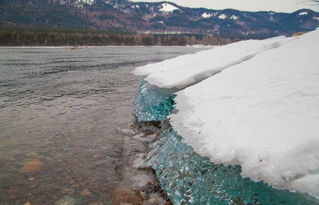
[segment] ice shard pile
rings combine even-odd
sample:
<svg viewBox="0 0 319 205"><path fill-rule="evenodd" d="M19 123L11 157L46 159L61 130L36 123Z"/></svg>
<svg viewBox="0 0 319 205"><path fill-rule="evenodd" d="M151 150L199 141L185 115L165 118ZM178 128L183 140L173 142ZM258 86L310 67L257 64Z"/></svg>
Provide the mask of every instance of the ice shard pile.
<svg viewBox="0 0 319 205"><path fill-rule="evenodd" d="M220 205L235 204L239 205L246 204L255 204L298 205L307 205L318 204L317 200L302 194L294 193L284 190L277 190L262 182L255 182L247 178L241 176L241 170L240 166L227 166L212 163L208 157L203 157L196 153L192 147L182 142L182 138L168 125L162 126L162 138L151 146L152 151L149 153L147 165L154 169L161 183L162 188L166 191L173 204L197 204Z"/></svg>
<svg viewBox="0 0 319 205"><path fill-rule="evenodd" d="M136 107L142 107L143 112L136 112L137 117L141 113L148 113L142 119L163 121L167 118L170 125L162 127L162 138L153 145L153 150L150 154L149 163L155 169L163 187L167 192L174 204L319 204L319 57L319 29L297 37L280 37L264 40L244 41L189 55L182 56L156 64L151 64L136 69L135 74L144 75L144 82L137 95ZM146 88L143 98L139 97L143 90L143 84ZM160 114L163 107L164 113Z"/></svg>

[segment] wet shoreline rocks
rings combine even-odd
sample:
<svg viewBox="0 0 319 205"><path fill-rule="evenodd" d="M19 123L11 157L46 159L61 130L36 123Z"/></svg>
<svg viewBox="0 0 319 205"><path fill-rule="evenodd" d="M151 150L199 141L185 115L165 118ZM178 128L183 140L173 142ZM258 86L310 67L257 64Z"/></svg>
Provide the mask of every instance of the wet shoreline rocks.
<svg viewBox="0 0 319 205"><path fill-rule="evenodd" d="M158 180L153 169L145 165L145 160L149 151L148 145L156 140L157 138L155 131L157 131L156 127L147 125L136 124L131 126L132 129L119 130L124 134L123 143L123 159L127 159L127 161L123 161L123 166L118 170L120 175L121 181L118 187L112 191L112 203L115 205L170 205L171 203L164 192L161 188Z"/></svg>

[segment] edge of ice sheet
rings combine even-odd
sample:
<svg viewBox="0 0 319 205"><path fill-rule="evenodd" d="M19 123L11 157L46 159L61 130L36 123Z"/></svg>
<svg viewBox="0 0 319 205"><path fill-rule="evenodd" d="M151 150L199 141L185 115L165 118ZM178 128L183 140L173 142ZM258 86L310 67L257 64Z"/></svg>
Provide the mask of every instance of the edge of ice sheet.
<svg viewBox="0 0 319 205"><path fill-rule="evenodd" d="M252 58L259 53L271 49L280 47L284 43L293 39L281 36L265 40L250 40L234 43L204 51L201 51L194 54L190 54L181 56L158 63L150 64L136 68L134 73L137 75L141 75L146 76L144 80L151 84L161 88L163 88L179 90L191 85L199 82L223 70L236 64L239 64Z"/></svg>
<svg viewBox="0 0 319 205"><path fill-rule="evenodd" d="M289 41L277 49L265 50L249 60L230 67L222 72L177 93L176 102L177 113L170 116L170 120L173 127L184 139L186 143L190 145L202 156L208 156L212 162L235 165L239 164L242 168L242 175L256 181L263 181L277 188L306 193L318 199L319 195L319 59L319 31L317 30ZM195 57L190 60L200 65L201 55ZM168 62L162 65L170 66Z"/></svg>

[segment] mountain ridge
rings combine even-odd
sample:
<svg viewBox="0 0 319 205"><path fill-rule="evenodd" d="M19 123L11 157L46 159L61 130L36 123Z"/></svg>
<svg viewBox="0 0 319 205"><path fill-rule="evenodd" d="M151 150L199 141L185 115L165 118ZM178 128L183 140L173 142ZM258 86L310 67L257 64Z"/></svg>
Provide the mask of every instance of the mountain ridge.
<svg viewBox="0 0 319 205"><path fill-rule="evenodd" d="M168 1L156 2L134 2L126 0L18 0L0 0L0 24L6 26L39 26L60 27L85 28L103 30L117 30L144 33L191 33L222 37L247 39L250 38L266 38L281 35L291 35L296 32L309 31L313 30L319 26L319 13L309 9L301 9L291 13L287 13L268 11L253 12L230 9L217 10L204 8L192 8L184 7Z"/></svg>

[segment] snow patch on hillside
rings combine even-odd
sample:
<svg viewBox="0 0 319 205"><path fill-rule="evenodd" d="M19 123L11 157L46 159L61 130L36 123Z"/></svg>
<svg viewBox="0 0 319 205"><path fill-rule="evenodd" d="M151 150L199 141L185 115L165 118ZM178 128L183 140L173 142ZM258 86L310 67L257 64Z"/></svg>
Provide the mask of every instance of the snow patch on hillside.
<svg viewBox="0 0 319 205"><path fill-rule="evenodd" d="M229 18L233 20L238 20L240 18L238 16L234 15L233 15Z"/></svg>
<svg viewBox="0 0 319 205"><path fill-rule="evenodd" d="M222 20L223 20L227 19L227 15L223 14L221 14L217 17Z"/></svg>
<svg viewBox="0 0 319 205"><path fill-rule="evenodd" d="M308 12L304 11L305 12L301 12L298 14L299 16L308 15Z"/></svg>
<svg viewBox="0 0 319 205"><path fill-rule="evenodd" d="M133 7L131 8L135 9L139 9L141 7L137 4L135 4L131 6Z"/></svg>
<svg viewBox="0 0 319 205"><path fill-rule="evenodd" d="M209 18L213 16L213 14L207 13L205 12L200 16L204 18Z"/></svg>
<svg viewBox="0 0 319 205"><path fill-rule="evenodd" d="M168 3L165 3L161 4L161 9L160 7L159 11L167 13L170 13L176 10L180 10L180 9L173 5Z"/></svg>
<svg viewBox="0 0 319 205"><path fill-rule="evenodd" d="M86 4L91 5L94 3L94 0L78 0L78 3L82 3Z"/></svg>

